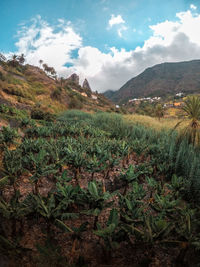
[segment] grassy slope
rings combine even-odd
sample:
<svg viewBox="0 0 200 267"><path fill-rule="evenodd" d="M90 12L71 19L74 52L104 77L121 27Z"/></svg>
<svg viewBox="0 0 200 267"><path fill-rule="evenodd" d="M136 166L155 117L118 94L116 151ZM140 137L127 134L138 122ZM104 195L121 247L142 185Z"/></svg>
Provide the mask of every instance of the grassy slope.
<svg viewBox="0 0 200 267"><path fill-rule="evenodd" d="M86 91L80 86L73 83L66 82L61 86L60 82L56 81L50 77L41 69L30 65L14 67L10 66L6 63L2 63L0 66L0 101L7 101L13 105L20 107L20 109L27 108L40 108L45 111L52 113L59 113L65 110L70 108L70 104L71 102L75 103L73 108L80 108L84 110L99 110L108 111L114 108L114 105L109 102L103 95L92 93L97 96L97 100L93 100L90 96L84 96L80 94Z"/></svg>
<svg viewBox="0 0 200 267"><path fill-rule="evenodd" d="M136 114L132 114L134 115L126 115L124 116L125 120L144 125L144 126L152 128L159 131L165 129L165 130L169 130L173 129L180 120L181 119L175 118L163 118L159 120L156 118L148 116ZM186 119L182 125L182 127L187 124L187 120Z"/></svg>

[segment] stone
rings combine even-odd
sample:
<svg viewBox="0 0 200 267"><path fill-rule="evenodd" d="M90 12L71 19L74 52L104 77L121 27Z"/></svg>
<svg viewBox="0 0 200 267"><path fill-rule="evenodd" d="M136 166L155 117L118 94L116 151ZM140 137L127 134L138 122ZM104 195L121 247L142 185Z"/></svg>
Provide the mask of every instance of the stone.
<svg viewBox="0 0 200 267"><path fill-rule="evenodd" d="M75 73L73 74L68 78L66 79L69 81L71 81L78 85L79 85L79 76Z"/></svg>
<svg viewBox="0 0 200 267"><path fill-rule="evenodd" d="M92 91L91 88L87 79L85 79L83 83L82 88L87 90Z"/></svg>

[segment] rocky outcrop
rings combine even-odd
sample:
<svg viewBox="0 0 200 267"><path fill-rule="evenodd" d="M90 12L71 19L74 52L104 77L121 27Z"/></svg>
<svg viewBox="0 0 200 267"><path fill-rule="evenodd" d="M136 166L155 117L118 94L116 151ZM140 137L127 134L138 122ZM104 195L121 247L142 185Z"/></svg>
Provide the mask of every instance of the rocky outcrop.
<svg viewBox="0 0 200 267"><path fill-rule="evenodd" d="M86 90L92 91L88 81L86 78L83 83L82 88Z"/></svg>
<svg viewBox="0 0 200 267"><path fill-rule="evenodd" d="M71 81L78 85L79 85L79 76L75 73L73 74L68 78L67 77L67 81Z"/></svg>

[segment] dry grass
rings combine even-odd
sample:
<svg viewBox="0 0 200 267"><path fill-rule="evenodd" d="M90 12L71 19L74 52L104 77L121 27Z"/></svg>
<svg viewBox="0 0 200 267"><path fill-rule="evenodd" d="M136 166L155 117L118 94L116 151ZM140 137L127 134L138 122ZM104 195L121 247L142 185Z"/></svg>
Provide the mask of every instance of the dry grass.
<svg viewBox="0 0 200 267"><path fill-rule="evenodd" d="M125 115L124 117L126 120L141 124L147 127L150 127L157 130L164 130L162 129L168 130L173 129L180 120L181 119L175 118L163 118L159 120L156 118L155 118L148 116L136 114L132 114L134 115ZM181 124L181 128L185 126L188 122L187 119L185 122Z"/></svg>

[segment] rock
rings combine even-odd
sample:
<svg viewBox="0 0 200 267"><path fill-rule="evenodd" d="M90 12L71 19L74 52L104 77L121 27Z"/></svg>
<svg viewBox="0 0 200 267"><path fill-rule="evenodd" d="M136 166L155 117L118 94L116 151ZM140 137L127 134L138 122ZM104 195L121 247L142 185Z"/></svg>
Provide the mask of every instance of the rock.
<svg viewBox="0 0 200 267"><path fill-rule="evenodd" d="M87 90L92 91L91 88L87 79L85 79L83 83L82 88Z"/></svg>
<svg viewBox="0 0 200 267"><path fill-rule="evenodd" d="M87 97L87 94L83 92L84 93L81 93L82 96Z"/></svg>
<svg viewBox="0 0 200 267"><path fill-rule="evenodd" d="M93 100L97 100L97 96L95 95L91 95L91 96Z"/></svg>
<svg viewBox="0 0 200 267"><path fill-rule="evenodd" d="M79 85L79 76L78 75L74 73L75 74L73 74L68 78L66 79L69 81L71 81L78 85Z"/></svg>

